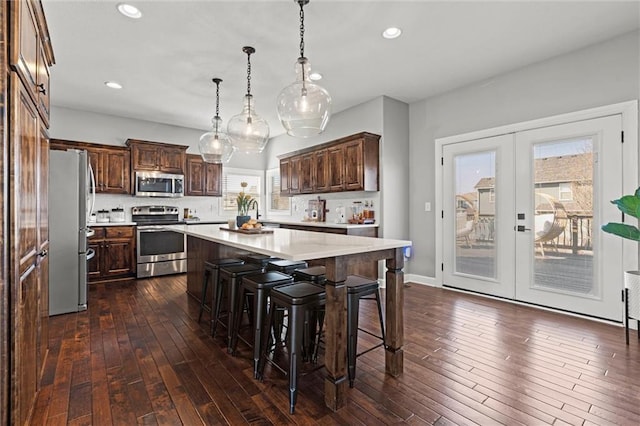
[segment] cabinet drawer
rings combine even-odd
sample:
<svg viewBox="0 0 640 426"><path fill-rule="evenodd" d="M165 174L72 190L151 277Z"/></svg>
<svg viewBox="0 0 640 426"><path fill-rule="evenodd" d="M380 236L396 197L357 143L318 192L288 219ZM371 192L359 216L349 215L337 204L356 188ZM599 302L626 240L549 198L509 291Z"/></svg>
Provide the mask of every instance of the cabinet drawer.
<svg viewBox="0 0 640 426"><path fill-rule="evenodd" d="M89 237L88 240L90 242L96 241L104 239L105 235L105 228L103 227L91 227L91 229L95 232L93 236Z"/></svg>
<svg viewBox="0 0 640 426"><path fill-rule="evenodd" d="M126 226L122 227L105 227L106 233L106 238L132 238L134 235L134 228L131 226Z"/></svg>

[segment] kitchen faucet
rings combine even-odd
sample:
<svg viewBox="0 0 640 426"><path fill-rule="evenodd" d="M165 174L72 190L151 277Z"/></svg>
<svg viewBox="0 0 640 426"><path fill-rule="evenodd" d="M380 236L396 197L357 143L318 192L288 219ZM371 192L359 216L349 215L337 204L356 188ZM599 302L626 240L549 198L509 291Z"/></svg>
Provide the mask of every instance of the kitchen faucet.
<svg viewBox="0 0 640 426"><path fill-rule="evenodd" d="M253 204L255 205L256 213L256 220L259 220L260 217L258 203L257 201Z"/></svg>

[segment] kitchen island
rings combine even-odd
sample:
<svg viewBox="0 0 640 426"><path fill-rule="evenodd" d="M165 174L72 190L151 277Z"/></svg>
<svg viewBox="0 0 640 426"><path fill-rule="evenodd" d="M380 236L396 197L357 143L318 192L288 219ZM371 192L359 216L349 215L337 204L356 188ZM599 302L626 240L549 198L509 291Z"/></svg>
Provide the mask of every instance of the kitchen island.
<svg viewBox="0 0 640 426"><path fill-rule="evenodd" d="M274 228L272 233L258 234L243 234L224 230L218 225L189 226L185 225L173 225L165 228L187 235L188 266L187 287L201 286L204 262L220 258L241 256L250 253L257 253L290 260L319 261L326 266L326 303L325 332L326 338L325 366L327 373L324 392L326 405L334 411L345 405L345 396L348 386L346 374L346 290L344 283L350 269L359 263L386 260L386 305L385 366L387 374L395 377L403 372L403 294L404 274L402 270L404 265L403 248L411 245L411 241L343 235Z"/></svg>

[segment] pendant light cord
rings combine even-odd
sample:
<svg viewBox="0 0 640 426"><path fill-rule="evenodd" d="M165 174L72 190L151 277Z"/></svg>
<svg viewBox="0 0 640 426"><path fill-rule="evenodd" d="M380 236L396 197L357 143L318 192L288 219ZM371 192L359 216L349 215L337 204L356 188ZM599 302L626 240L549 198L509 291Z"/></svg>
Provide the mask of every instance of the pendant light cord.
<svg viewBox="0 0 640 426"><path fill-rule="evenodd" d="M304 5L304 1L299 1L300 9L300 57L303 58L304 56L304 34L305 30L304 25L304 11L303 7Z"/></svg>

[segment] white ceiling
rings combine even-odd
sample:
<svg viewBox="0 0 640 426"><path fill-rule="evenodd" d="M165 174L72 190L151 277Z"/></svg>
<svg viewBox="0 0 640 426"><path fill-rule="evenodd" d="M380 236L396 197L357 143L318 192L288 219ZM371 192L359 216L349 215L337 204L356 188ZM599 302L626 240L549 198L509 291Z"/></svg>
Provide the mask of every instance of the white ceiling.
<svg viewBox="0 0 640 426"><path fill-rule="evenodd" d="M214 77L221 77L221 116L225 122L240 112L246 88L246 57L241 46L254 45L251 85L257 112L270 122L272 136L285 132L277 119L275 104L279 91L294 80L293 64L299 55L299 8L293 0L203 1L131 0L144 14L138 21L125 18L116 11L117 2L101 0L64 1L43 0L57 64L52 69L51 99L52 105L207 130L215 110L215 85L210 81ZM312 0L305 8L305 53L313 68L325 75L321 83L332 96L334 113L379 96L384 95L409 103L470 84L485 84L493 76L590 45L639 28L640 2L636 1L410 1L376 1ZM379 35L388 25L403 28L402 38L387 41ZM121 90L107 89L103 83L114 79L125 87Z"/></svg>

